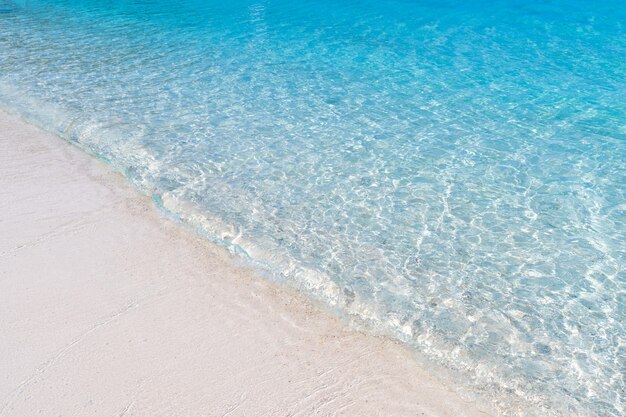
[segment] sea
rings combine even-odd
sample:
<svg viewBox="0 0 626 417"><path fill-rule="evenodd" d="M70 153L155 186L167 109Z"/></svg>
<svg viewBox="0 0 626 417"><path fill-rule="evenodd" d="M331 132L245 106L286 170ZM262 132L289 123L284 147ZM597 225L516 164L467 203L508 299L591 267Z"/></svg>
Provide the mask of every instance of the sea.
<svg viewBox="0 0 626 417"><path fill-rule="evenodd" d="M469 400L484 402L498 416L587 416L620 417L626 415L626 0L0 0L0 107L58 135L108 163L156 202L163 212L227 248L271 279L300 290L353 326L403 342Z"/></svg>

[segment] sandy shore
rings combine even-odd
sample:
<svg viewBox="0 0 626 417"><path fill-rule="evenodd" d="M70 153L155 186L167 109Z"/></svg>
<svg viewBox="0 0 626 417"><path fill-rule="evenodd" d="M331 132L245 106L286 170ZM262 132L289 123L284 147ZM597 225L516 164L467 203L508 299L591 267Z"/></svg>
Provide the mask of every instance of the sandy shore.
<svg viewBox="0 0 626 417"><path fill-rule="evenodd" d="M418 366L407 350L390 341L356 332L291 290L282 288L235 264L226 251L195 236L178 225L161 217L150 200L134 191L121 176L112 172L106 165L56 137L27 124L16 117L0 112L0 417L57 416L297 416L325 415L369 416L486 416L473 404L465 402Z"/></svg>

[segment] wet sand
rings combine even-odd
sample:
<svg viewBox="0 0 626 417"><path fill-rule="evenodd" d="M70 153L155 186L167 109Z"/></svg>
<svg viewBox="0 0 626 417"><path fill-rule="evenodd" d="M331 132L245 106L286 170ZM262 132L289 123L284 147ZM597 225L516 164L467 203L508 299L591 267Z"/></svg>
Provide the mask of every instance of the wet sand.
<svg viewBox="0 0 626 417"><path fill-rule="evenodd" d="M389 340L355 331L298 293L261 278L254 271L238 265L226 250L191 233L185 228L161 216L150 199L134 190L125 179L101 162L55 136L35 128L15 116L0 112L0 416L254 416L486 416L475 404L462 401L458 395L417 364L409 350Z"/></svg>

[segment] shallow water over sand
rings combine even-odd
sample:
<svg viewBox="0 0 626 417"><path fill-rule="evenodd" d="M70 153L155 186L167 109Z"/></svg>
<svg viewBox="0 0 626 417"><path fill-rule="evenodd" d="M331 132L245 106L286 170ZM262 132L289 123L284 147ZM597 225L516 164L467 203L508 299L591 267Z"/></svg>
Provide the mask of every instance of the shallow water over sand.
<svg viewBox="0 0 626 417"><path fill-rule="evenodd" d="M395 1L371 2L309 1L12 1L0 0L0 103L107 160L168 210L270 269L280 278L333 306L343 314L410 343L429 358L453 370L460 381L504 406L507 413L619 416L624 414L624 286L626 125L626 7L623 2L499 1L459 5L454 2Z"/></svg>

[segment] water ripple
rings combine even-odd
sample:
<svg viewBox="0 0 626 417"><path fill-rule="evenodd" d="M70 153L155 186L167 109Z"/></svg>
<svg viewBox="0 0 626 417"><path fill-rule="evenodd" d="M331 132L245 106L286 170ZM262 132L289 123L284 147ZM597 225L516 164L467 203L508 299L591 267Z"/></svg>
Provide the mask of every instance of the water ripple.
<svg viewBox="0 0 626 417"><path fill-rule="evenodd" d="M626 117L626 9L622 2L540 1L453 2L403 1L362 2L253 0L218 1L0 1L0 103L107 160L165 208L201 228L210 236L271 269L279 278L328 303L350 319L410 343L431 360L445 365L465 384L487 397L505 415L624 415L626 277L624 273Z"/></svg>

